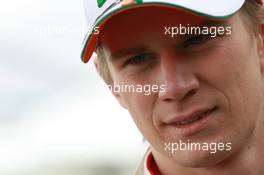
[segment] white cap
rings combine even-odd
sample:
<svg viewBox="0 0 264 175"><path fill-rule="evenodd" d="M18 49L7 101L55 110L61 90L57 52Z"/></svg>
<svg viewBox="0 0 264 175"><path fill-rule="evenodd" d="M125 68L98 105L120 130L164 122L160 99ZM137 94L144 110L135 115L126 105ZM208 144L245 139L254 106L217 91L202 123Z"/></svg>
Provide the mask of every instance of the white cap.
<svg viewBox="0 0 264 175"><path fill-rule="evenodd" d="M83 44L83 48L81 58L84 63L87 63L95 50L99 32L93 32L96 27L102 28L104 23L114 15L133 8L146 6L153 5L163 7L173 7L179 10L179 9L191 12L207 18L216 19L224 19L229 17L235 13L241 8L245 1L246 0L85 0L84 2L86 15L88 24L90 24L90 29L86 36Z"/></svg>

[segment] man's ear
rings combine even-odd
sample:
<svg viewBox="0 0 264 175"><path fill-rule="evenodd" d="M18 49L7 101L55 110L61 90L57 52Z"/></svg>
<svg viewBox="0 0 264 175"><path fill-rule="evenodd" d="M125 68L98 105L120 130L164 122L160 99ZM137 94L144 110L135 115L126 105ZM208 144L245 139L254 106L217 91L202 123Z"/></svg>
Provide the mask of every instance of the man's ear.
<svg viewBox="0 0 264 175"><path fill-rule="evenodd" d="M264 73L264 24L261 24L260 29L260 34L259 32L257 39L258 39L257 43L258 41L257 45L258 43L258 53L260 60L261 72Z"/></svg>
<svg viewBox="0 0 264 175"><path fill-rule="evenodd" d="M119 85L117 85L112 81L107 81L104 76L103 77L101 70L103 70L99 67L102 66L98 63L98 59L97 56L94 60L94 64L98 73L100 76L104 81L107 85L109 89L114 96L122 107L126 109L127 109L126 103L124 101L120 94L120 91L116 91L115 87ZM107 73L110 74L110 72ZM120 89L119 87L118 89Z"/></svg>
<svg viewBox="0 0 264 175"><path fill-rule="evenodd" d="M102 77L100 71L98 60L97 56L96 56L93 62L96 68L98 74Z"/></svg>

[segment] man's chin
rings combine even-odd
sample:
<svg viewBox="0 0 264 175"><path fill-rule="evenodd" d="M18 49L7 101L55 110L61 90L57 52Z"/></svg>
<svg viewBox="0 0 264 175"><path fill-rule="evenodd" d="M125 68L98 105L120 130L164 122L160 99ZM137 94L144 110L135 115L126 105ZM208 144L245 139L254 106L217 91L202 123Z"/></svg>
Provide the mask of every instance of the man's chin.
<svg viewBox="0 0 264 175"><path fill-rule="evenodd" d="M226 151L224 151L213 153L209 151L176 151L172 156L170 155L174 160L177 164L187 167L194 168L198 168L214 166L221 163L223 161L227 158L228 158L231 153Z"/></svg>

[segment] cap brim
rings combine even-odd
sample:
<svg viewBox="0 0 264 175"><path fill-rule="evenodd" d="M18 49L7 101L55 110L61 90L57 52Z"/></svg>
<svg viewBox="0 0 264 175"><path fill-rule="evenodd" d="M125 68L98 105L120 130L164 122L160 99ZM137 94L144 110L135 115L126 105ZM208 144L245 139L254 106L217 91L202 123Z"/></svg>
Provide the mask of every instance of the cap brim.
<svg viewBox="0 0 264 175"><path fill-rule="evenodd" d="M104 23L111 18L116 15L134 8L140 8L148 6L154 6L167 7L174 8L181 11L183 10L209 19L225 19L231 16L241 8L245 0L232 1L228 0L213 1L211 0L197 0L193 1L179 0L166 0L166 2L157 1L157 2L149 0L144 0L144 2L137 4L132 4L127 6L121 7L122 6L117 6L107 11L97 19L95 23L92 28L99 27L99 31L102 28ZM98 38L98 34L90 33L86 35L83 43L83 47L81 55L81 58L84 63L87 63L95 50Z"/></svg>

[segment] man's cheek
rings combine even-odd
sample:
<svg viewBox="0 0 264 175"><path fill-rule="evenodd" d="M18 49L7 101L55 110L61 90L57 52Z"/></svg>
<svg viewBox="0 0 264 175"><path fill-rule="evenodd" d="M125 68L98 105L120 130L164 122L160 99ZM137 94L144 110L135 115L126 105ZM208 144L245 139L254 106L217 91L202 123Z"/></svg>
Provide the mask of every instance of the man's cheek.
<svg viewBox="0 0 264 175"><path fill-rule="evenodd" d="M135 117L139 117L143 119L143 118L147 119L147 118L151 117L152 113L152 107L153 101L151 95L145 95L142 93L129 93L131 94L127 94L125 100L127 104L129 112L131 112Z"/></svg>

